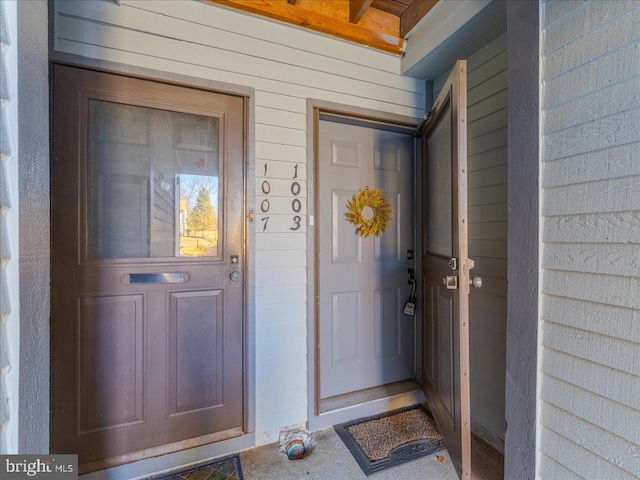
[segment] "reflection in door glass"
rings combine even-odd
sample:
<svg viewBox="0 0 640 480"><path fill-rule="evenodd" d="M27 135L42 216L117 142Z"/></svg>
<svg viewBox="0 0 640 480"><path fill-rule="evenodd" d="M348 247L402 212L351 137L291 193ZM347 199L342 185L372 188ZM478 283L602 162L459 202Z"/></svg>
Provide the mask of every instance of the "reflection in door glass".
<svg viewBox="0 0 640 480"><path fill-rule="evenodd" d="M179 176L180 208L180 256L213 256L217 255L218 233L218 177L210 176L184 174Z"/></svg>
<svg viewBox="0 0 640 480"><path fill-rule="evenodd" d="M94 100L89 100L89 111L87 173L87 228L88 256L92 258L130 258L218 256L220 188L219 187L219 122L218 118Z"/></svg>
<svg viewBox="0 0 640 480"><path fill-rule="evenodd" d="M452 257L452 180L451 111L449 102L439 120L432 128L427 137L428 219L428 251L433 254L446 257Z"/></svg>

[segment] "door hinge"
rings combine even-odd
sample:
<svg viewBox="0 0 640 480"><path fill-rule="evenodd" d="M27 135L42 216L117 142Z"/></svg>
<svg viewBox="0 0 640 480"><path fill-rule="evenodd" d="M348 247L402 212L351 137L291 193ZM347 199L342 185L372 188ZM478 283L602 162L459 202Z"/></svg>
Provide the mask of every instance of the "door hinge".
<svg viewBox="0 0 640 480"><path fill-rule="evenodd" d="M254 222L254 212L253 210L249 210L247 215L249 222Z"/></svg>

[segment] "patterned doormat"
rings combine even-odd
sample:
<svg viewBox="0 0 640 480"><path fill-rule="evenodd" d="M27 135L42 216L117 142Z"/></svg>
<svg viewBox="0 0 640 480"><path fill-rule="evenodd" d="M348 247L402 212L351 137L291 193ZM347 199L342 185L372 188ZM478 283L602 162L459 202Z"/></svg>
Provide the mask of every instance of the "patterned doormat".
<svg viewBox="0 0 640 480"><path fill-rule="evenodd" d="M239 456L236 455L207 464L173 473L167 476L162 477L156 480L243 480L241 465Z"/></svg>
<svg viewBox="0 0 640 480"><path fill-rule="evenodd" d="M355 458L362 470L367 476L378 471L428 455L444 448L443 440L430 413L422 405L417 405L374 416L362 418L334 426L335 430Z"/></svg>

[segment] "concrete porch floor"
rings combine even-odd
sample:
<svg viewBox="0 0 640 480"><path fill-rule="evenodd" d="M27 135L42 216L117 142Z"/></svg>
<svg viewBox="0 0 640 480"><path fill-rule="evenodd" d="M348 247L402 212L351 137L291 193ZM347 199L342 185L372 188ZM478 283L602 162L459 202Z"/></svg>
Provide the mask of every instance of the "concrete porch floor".
<svg viewBox="0 0 640 480"><path fill-rule="evenodd" d="M290 461L279 449L279 444L271 444L254 448L240 452L243 473L245 480L357 480L369 478L376 480L459 480L447 452L443 450L437 454L444 456L444 461L440 463L435 454L376 473L366 477L349 451L332 427L314 432L314 438L317 444L314 450L300 460ZM472 440L472 480L502 480L504 476L503 471L503 456L491 447L474 436Z"/></svg>

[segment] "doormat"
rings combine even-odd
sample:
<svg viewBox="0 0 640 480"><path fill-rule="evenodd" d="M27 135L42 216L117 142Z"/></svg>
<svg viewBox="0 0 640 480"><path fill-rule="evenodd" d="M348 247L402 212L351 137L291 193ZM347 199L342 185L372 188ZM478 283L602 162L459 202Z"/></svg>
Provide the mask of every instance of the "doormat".
<svg viewBox="0 0 640 480"><path fill-rule="evenodd" d="M374 416L362 418L333 426L335 430L355 458L366 476L384 469L429 455L444 448L444 442L430 413L422 405L417 405Z"/></svg>
<svg viewBox="0 0 640 480"><path fill-rule="evenodd" d="M223 459L207 464L173 473L167 476L162 477L156 480L243 480L243 476L241 466L239 455L234 456Z"/></svg>

